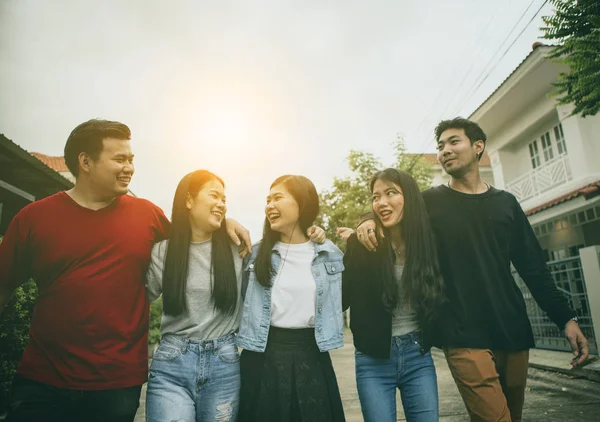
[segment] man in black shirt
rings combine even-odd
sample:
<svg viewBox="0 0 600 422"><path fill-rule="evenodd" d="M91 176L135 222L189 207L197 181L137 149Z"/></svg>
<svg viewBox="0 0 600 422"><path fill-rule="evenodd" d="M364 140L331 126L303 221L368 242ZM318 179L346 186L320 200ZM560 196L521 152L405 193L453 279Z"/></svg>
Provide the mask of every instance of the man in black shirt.
<svg viewBox="0 0 600 422"><path fill-rule="evenodd" d="M439 162L451 178L450 183L423 191L423 195L438 246L440 265L445 282L448 302L439 315L439 343L443 348L450 369L472 420L520 421L521 417L527 373L529 348L535 345L523 297L511 273L511 262L527 285L538 304L559 327L564 329L575 356L571 365L576 366L584 362L588 355L588 344L577 323L577 318L556 286L544 258L542 250L528 221L516 198L511 194L487 185L480 177L478 162L485 148L486 136L477 123L461 118L440 122L435 130ZM365 220L357 230L359 238L367 248L373 250L377 245L374 220Z"/></svg>

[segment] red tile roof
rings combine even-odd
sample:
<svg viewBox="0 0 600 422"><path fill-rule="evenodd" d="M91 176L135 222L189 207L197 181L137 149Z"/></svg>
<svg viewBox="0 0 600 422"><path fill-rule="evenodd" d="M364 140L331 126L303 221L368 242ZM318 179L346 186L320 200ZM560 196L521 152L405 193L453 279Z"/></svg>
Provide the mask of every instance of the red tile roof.
<svg viewBox="0 0 600 422"><path fill-rule="evenodd" d="M524 212L528 216L535 214L544 210L552 207L580 196L582 196L586 199L589 199L595 196L600 194L600 180L582 187L560 196L554 199L543 204L528 210Z"/></svg>
<svg viewBox="0 0 600 422"><path fill-rule="evenodd" d="M430 164L434 165L439 164L438 160L437 159L437 154L433 153L426 153L422 154L419 155L422 155L424 161ZM480 167L490 167L491 165L490 159L486 151L484 154L481 159L480 162ZM414 154L408 154L406 155L412 156L416 155Z"/></svg>
<svg viewBox="0 0 600 422"><path fill-rule="evenodd" d="M36 152L31 152L30 154L35 157L41 161L46 165L54 170L58 172L70 172L66 164L63 156L55 157L49 156Z"/></svg>

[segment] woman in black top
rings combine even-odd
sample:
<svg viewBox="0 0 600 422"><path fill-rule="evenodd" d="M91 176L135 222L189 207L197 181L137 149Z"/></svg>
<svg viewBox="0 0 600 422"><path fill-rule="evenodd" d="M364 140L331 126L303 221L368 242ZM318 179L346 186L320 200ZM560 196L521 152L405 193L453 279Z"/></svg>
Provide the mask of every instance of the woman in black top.
<svg viewBox="0 0 600 422"><path fill-rule="evenodd" d="M369 252L358 240L355 234L350 235L344 260L345 270L343 274L343 309L350 307L351 328L354 337L357 385L363 414L365 421L383 422L396 420L396 388L400 389L405 414L408 421L438 421L437 379L430 352L432 329L435 311L444 301L443 284L437 262L436 252L424 202L416 182L408 172L390 168L375 174L370 182L373 210L378 228L380 247L374 252Z"/></svg>

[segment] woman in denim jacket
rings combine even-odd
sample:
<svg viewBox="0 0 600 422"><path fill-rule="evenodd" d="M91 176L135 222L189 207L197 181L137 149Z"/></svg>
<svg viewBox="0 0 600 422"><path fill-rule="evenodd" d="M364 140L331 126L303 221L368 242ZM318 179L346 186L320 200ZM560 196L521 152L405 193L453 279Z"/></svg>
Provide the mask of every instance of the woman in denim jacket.
<svg viewBox="0 0 600 422"><path fill-rule="evenodd" d="M350 307L351 328L355 347L356 377L362 412L366 422L396 422L396 388L400 390L405 416L409 422L437 422L439 417L436 373L430 351L434 311L444 302L443 285L436 257L436 252L424 202L416 182L409 173L391 168L375 174L370 183L373 211L378 228L375 233L381 246L374 252L369 252L353 234L349 237L344 261L346 269L343 275L343 295L344 309ZM379 237L380 231L386 237Z"/></svg>
<svg viewBox="0 0 600 422"><path fill-rule="evenodd" d="M336 378L328 351L343 346L341 287L341 277L343 269L343 254L329 239L322 245L313 244L304 233L316 218L319 210L318 195L312 182L305 177L287 175L274 180L267 198L266 215L262 241L253 247L252 254L244 263L243 288L245 295L239 332L236 341L238 346L244 349L241 355L240 421L282 422L291 421L344 421L344 415Z"/></svg>

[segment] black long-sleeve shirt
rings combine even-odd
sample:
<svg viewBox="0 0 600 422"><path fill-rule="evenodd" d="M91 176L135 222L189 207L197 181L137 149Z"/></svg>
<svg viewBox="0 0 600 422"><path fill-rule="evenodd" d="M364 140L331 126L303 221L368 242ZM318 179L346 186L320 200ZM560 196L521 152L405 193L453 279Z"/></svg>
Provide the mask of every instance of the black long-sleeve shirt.
<svg viewBox="0 0 600 422"><path fill-rule="evenodd" d="M533 334L527 315L524 299L511 273L511 262L525 282L539 306L561 328L575 315L564 296L557 288L545 261L541 247L524 213L515 197L509 193L492 187L483 194L463 194L443 185L422 192L438 247L440 265L446 287L446 294L449 300L442 311L438 326L439 339L442 345L452 347L483 348L503 350L520 350L534 347Z"/></svg>

